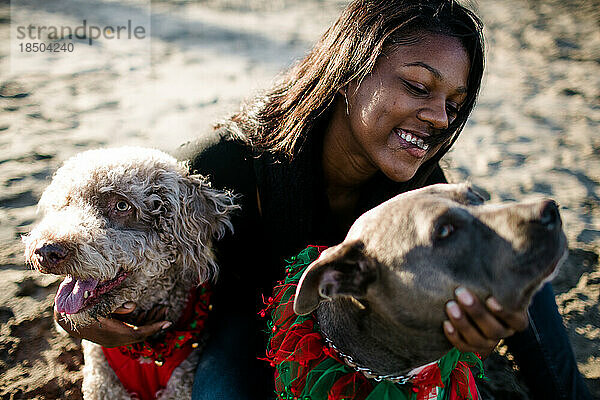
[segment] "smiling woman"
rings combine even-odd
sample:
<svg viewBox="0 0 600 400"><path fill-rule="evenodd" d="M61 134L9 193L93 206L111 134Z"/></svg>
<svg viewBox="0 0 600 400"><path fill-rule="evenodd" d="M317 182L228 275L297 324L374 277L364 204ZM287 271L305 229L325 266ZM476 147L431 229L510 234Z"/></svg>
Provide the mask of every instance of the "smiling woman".
<svg viewBox="0 0 600 400"><path fill-rule="evenodd" d="M191 171L209 175L214 187L231 189L240 194L241 213L232 219L236 233L219 242L217 250L221 271L215 295L215 309L211 337L200 362L194 386L194 399L248 399L272 397L272 373L255 360L263 353L262 326L255 322L261 294L271 292L273 282L282 277L281 262L308 244L330 245L341 242L353 221L365 211L399 194L431 184L447 182L438 162L454 144L475 105L484 68L482 24L476 16L459 3L451 0L353 0L305 58L283 76L278 84L252 100L213 131L182 147L178 157L189 161ZM525 359L534 354L538 368L525 368L533 390L540 391L540 398L583 398L585 390L548 286L542 293L547 301L538 301L531 316L532 325L543 326L553 335L539 335L531 329L513 337L523 345L520 354ZM494 298L478 299L465 290L457 290L455 299L447 299L447 320L440 326L449 342L461 351L489 354L499 341L528 326L528 314L502 311ZM102 335L125 344L140 338L97 327L94 339L102 341ZM548 381L555 385L546 391Z"/></svg>
<svg viewBox="0 0 600 400"><path fill-rule="evenodd" d="M343 155L353 158L357 171L355 180L367 179L380 170L390 179L397 182L405 182L413 178L420 166L435 155L442 145L439 135L443 136L444 141L449 139L445 132L456 118L459 109L466 97L466 87L469 74L469 56L461 43L457 38L422 32L417 43L396 47L380 57L372 73L359 82L353 81L340 91L346 104L339 102L334 110L329 127L324 137L325 174L331 175L344 170L340 164L345 162Z"/></svg>

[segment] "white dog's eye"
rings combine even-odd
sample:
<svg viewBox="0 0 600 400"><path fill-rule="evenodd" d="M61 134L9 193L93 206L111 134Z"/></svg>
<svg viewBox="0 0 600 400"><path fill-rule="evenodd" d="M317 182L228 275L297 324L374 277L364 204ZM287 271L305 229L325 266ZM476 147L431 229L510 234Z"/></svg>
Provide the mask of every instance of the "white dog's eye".
<svg viewBox="0 0 600 400"><path fill-rule="evenodd" d="M453 233L455 229L453 225L449 224L445 224L441 226L437 230L436 234L437 238L443 239L448 237Z"/></svg>
<svg viewBox="0 0 600 400"><path fill-rule="evenodd" d="M129 210L130 208L131 210L131 205L125 201L123 200L119 200L121 201L117 201L115 205L115 209L120 212L124 212Z"/></svg>

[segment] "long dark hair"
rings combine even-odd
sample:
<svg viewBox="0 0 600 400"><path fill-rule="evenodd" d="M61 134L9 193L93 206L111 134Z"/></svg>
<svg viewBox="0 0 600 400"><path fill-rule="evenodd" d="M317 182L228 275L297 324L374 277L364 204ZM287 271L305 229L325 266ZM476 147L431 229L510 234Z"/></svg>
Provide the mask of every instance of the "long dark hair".
<svg viewBox="0 0 600 400"><path fill-rule="evenodd" d="M443 139L443 145L433 158L423 165L420 170L425 177L454 143L465 124L476 102L484 69L484 52L482 24L477 16L454 0L356 0L349 4L337 20L326 32L308 55L285 74L279 83L262 95L255 98L224 124L229 130L250 142L257 151L266 151L289 159L293 158L308 136L314 133L313 129L320 118L328 118L338 90L354 80L360 82L372 71L378 58L384 51L418 40L419 33L427 32L446 35L458 38L469 55L470 65L467 96L457 116L448 129L435 139Z"/></svg>

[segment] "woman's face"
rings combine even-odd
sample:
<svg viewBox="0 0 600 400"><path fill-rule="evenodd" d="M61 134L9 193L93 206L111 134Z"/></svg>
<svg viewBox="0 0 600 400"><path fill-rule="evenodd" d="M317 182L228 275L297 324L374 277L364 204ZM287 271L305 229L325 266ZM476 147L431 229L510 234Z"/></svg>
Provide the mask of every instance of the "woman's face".
<svg viewBox="0 0 600 400"><path fill-rule="evenodd" d="M343 112L340 123L347 126L342 129L350 133L349 148L365 162L383 172L389 178L398 182L410 180L422 164L434 155L441 145L432 148L423 144L422 139L446 129L455 117L467 95L467 82L469 70L468 55L458 39L444 35L424 34L417 44L399 46L380 57L372 73L359 84L349 84L346 90L347 103L337 107L337 113Z"/></svg>

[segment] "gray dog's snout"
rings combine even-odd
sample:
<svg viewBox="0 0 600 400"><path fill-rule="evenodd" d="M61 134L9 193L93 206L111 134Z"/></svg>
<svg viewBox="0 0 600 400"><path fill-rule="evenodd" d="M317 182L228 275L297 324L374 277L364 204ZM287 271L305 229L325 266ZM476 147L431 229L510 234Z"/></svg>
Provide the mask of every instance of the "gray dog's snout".
<svg viewBox="0 0 600 400"><path fill-rule="evenodd" d="M547 229L551 231L561 227L561 221L559 213L558 206L554 201L550 200L545 200L542 205L541 209L541 213L539 223Z"/></svg>
<svg viewBox="0 0 600 400"><path fill-rule="evenodd" d="M48 268L52 268L56 267L62 263L66 259L68 255L68 250L63 246L59 244L45 244L35 249L34 253L37 257L38 261L43 267Z"/></svg>

